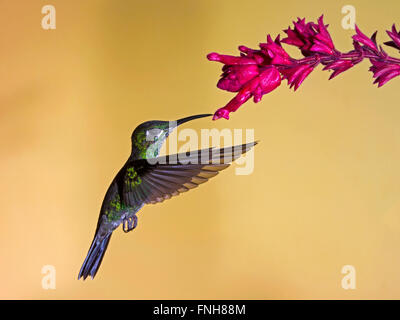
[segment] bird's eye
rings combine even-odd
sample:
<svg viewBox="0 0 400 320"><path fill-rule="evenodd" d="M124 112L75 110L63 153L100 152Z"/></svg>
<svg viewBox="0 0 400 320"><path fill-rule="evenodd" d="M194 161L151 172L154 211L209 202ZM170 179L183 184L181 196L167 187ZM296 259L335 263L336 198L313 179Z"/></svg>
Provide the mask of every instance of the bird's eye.
<svg viewBox="0 0 400 320"><path fill-rule="evenodd" d="M146 140L149 141L153 142L158 141L159 137L160 138L163 131L160 129L153 129L146 131Z"/></svg>

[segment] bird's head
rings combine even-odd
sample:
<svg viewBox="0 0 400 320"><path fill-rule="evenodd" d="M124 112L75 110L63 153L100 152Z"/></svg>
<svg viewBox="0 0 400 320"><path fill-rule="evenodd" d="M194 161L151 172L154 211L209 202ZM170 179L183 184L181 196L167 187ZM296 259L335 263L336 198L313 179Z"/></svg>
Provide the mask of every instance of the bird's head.
<svg viewBox="0 0 400 320"><path fill-rule="evenodd" d="M134 130L131 137L132 145L132 156L137 159L148 159L157 157L162 146L169 135L176 127L186 122L196 119L211 116L211 114L201 114L187 117L178 120L172 121L160 121L158 120L148 121L141 124Z"/></svg>

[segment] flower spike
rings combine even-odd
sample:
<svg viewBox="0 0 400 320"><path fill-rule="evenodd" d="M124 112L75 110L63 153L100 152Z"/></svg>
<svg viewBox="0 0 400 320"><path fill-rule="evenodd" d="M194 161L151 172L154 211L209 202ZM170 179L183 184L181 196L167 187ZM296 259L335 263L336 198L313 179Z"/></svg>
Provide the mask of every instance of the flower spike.
<svg viewBox="0 0 400 320"><path fill-rule="evenodd" d="M400 75L400 59L389 56L376 41L376 32L369 38L356 26L356 34L352 36L354 49L344 54L336 49L327 28L323 21L323 15L321 15L316 23L312 22L307 22L305 18L299 18L293 22L293 27L288 27L284 32L287 36L281 40L279 35L273 40L271 36L267 34L267 42L259 44L259 49L252 49L245 46L239 46L240 56L221 55L216 53L211 53L207 56L208 60L220 62L224 64L221 77L217 84L218 88L231 92L237 92L236 96L225 106L217 110L214 115L213 120L221 118L229 119L229 114L235 111L252 97L255 103L260 102L263 96L280 86L281 80L286 79L290 88L297 90L312 71L320 64L324 66L323 70L332 71L329 80L350 69L365 59L371 61L371 66L369 70L373 73L374 81L380 87L392 79ZM400 51L400 31L393 25L391 31L386 31L391 40L383 43ZM282 43L297 47L303 56L299 59L292 58L282 46Z"/></svg>

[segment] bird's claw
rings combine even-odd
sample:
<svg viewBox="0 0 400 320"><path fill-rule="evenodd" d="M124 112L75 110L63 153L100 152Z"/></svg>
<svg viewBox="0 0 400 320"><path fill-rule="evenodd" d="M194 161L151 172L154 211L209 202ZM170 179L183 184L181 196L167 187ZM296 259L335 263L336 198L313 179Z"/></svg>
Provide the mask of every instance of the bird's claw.
<svg viewBox="0 0 400 320"><path fill-rule="evenodd" d="M135 213L133 216L126 218L123 221L123 231L126 233L131 231L136 228L138 221L138 219Z"/></svg>

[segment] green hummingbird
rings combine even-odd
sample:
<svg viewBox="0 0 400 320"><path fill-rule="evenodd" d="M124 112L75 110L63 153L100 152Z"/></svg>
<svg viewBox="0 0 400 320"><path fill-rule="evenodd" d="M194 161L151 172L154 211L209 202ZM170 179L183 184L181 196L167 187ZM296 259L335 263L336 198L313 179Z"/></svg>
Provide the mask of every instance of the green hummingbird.
<svg viewBox="0 0 400 320"><path fill-rule="evenodd" d="M229 166L230 163L252 148L257 142L249 143L221 149L210 148L159 157L159 151L170 133L178 126L191 120L211 116L211 114L201 114L183 118L176 121L150 121L140 124L133 132L131 138L132 147L130 156L113 180L107 191L102 204L94 238L78 275L79 280L82 276L84 280L89 276L93 279L98 271L113 232L120 224L124 232L129 232L136 228L138 222L137 213L145 204L155 204L196 187Z"/></svg>

